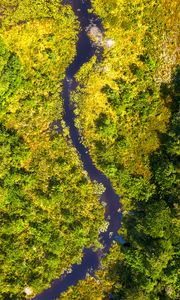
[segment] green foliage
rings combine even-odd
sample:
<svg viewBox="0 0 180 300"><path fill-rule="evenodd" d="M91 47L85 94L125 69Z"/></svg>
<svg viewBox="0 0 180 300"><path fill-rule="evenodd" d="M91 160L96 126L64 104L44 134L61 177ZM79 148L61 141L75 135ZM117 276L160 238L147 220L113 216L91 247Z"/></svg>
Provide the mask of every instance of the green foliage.
<svg viewBox="0 0 180 300"><path fill-rule="evenodd" d="M7 27L17 25L28 22L28 21L36 19L49 18L57 19L61 20L62 18L60 12L65 12L69 14L70 13L69 17L75 18L74 17L70 8L66 6L67 7L62 7L61 1L55 0L46 1L44 0L33 1L29 0L21 1L23 0L2 0L0 4L0 18L1 26L3 27ZM68 20L64 20L65 23Z"/></svg>
<svg viewBox="0 0 180 300"><path fill-rule="evenodd" d="M122 246L115 245L103 263L104 269L97 273L106 293L108 283L111 288L114 299L160 299L179 299L178 265L179 221L178 175L179 165L179 143L178 139L179 125L179 67L175 68L179 61L178 54L178 1L133 1L116 0L106 1L100 1L92 0L93 8L101 17L105 28L103 61L98 65L90 64L80 70L77 77L82 87L72 96L77 110L77 126L82 133L84 142L89 147L91 155L98 168L107 175L120 195L123 206L123 225L120 233L129 244ZM106 41L110 38L114 42L112 47L108 47Z"/></svg>
<svg viewBox="0 0 180 300"><path fill-rule="evenodd" d="M68 291L63 293L60 298L62 300L70 300L68 299L76 300L80 300L84 299L85 300L102 300L104 295L103 288L101 284L98 280L96 280L88 275L85 280L82 280L78 282L77 286L73 286L68 289Z"/></svg>
<svg viewBox="0 0 180 300"><path fill-rule="evenodd" d="M177 63L177 33L178 1L147 1L117 0L103 1L92 0L93 8L101 17L105 28L103 41L104 51L102 64L97 65L95 56L75 75L80 84L72 98L76 106L77 125L97 167L107 175L120 195L123 206L123 225L120 233L129 244L121 246L115 242L108 256L104 259L102 269L97 271L96 279L88 277L62 295L61 299L107 299L110 291L115 299L155 300L168 299L175 299L179 297L178 269L179 241L178 175L179 147L178 137L179 127L179 66L172 77L172 69ZM1 274L0 299L18 299L31 298L49 286L50 282L61 274L74 263L80 262L83 247L99 246L98 238L99 230L103 231L107 225L104 221L104 210L98 199L104 188L96 182L92 184L83 168L77 153L69 140L69 133L62 119L63 107L60 95L65 71L75 55L75 47L79 25L70 6L55 0L48 1L42 0L2 0L0 5L0 170L1 261ZM107 39L112 39L113 43L112 47L108 46ZM59 119L58 129L52 122Z"/></svg>
<svg viewBox="0 0 180 300"><path fill-rule="evenodd" d="M99 66L90 64L81 69L77 77L84 87L73 97L77 107L77 126L83 132L86 144L90 149L91 153L99 168L109 176L117 190L120 194L123 188L118 183L123 169L129 172L131 176L146 177L149 181L151 176L149 156L159 147L159 133L166 132L170 116L170 97L163 97L160 91L161 82L170 81L172 65L176 63L177 59L176 51L177 35L176 21L174 17L171 23L168 11L172 9L177 17L177 0L172 3L161 1L157 3L150 1L146 5L141 1L103 1L99 2L93 1L95 11L103 18L103 22L106 29L104 41L105 48L104 53L104 59ZM162 58L165 54L165 48L168 61L166 65L169 69L168 74L164 71L165 66ZM106 38L110 38L115 42L111 49L106 46Z"/></svg>
<svg viewBox="0 0 180 300"><path fill-rule="evenodd" d="M151 183L144 179L130 176L127 171L123 171L121 177L121 183L124 188L126 195L126 199L130 199L128 205L126 203L126 209L131 211L124 211L123 220L123 227L120 231L126 241L130 243L128 247L117 245L113 246L109 255L103 260L103 270L96 273L106 292L106 284L111 283L111 289L114 299L178 299L179 297L179 275L178 271L179 265L179 222L178 218L179 212L179 200L178 196L179 176L179 159L178 161L179 148L172 146L178 143L178 133L177 129L179 122L179 91L176 85L179 79L179 67L171 83L167 88L172 98L171 115L168 131L161 136L161 147L151 155L150 162L151 174L152 172Z"/></svg>
<svg viewBox="0 0 180 300"><path fill-rule="evenodd" d="M70 142L68 129L62 120L63 110L62 100L60 94L66 69L73 59L77 37L78 24L72 10L69 6L63 6L57 1L1 1L0 8L1 25L0 34L0 172L0 205L1 227L0 231L1 241L1 270L0 299L18 299L31 298L49 286L51 281L59 276L74 263L81 262L83 247L99 246L98 238L100 230L104 229L104 210L99 201L100 187L92 183L84 171L77 153ZM52 122L59 119L57 128ZM61 132L57 132L58 127Z"/></svg>

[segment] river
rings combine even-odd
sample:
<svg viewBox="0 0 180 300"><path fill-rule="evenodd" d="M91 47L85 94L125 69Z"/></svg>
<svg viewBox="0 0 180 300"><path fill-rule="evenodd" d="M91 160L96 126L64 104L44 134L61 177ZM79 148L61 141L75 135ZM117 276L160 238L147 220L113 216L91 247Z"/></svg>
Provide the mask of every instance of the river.
<svg viewBox="0 0 180 300"><path fill-rule="evenodd" d="M105 204L105 219L109 221L108 231L100 233L99 239L103 245L103 249L100 249L94 252L92 248L83 250L83 258L81 264L76 264L72 265L72 273L64 273L60 278L53 281L50 288L44 291L39 295L32 299L34 300L54 300L59 297L61 293L65 291L72 285L76 285L78 281L86 277L87 272L94 276L94 272L100 267L102 257L107 254L114 239L121 225L121 220L122 216L119 198L112 187L111 183L107 177L95 167L87 149L81 142L81 138L77 129L74 124L75 117L72 105L70 105L70 92L75 89L78 84L75 80L74 76L84 63L88 61L94 54L98 55L99 60L101 56L100 53L91 43L87 35L85 28L93 23L103 32L103 28L100 19L95 15L87 11L91 8L91 4L89 0L78 0L66 1L64 0L64 4L69 3L71 4L75 14L77 15L81 28L78 40L76 47L77 53L73 61L66 70L66 76L63 82L63 87L62 96L64 100L64 119L70 131L70 135L73 145L77 150L82 161L84 168L87 172L92 182L95 180L99 183L102 183L106 189L99 200ZM70 78L71 85L68 83Z"/></svg>

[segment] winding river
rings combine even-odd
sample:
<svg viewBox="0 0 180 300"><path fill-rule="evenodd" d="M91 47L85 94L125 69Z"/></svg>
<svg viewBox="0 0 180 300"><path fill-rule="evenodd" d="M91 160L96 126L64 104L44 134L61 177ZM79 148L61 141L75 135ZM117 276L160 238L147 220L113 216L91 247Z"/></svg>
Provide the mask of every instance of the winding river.
<svg viewBox="0 0 180 300"><path fill-rule="evenodd" d="M63 89L62 94L64 101L64 119L70 130L71 139L81 158L84 168L92 181L96 180L98 182L103 184L106 189L99 200L105 204L105 219L109 221L108 231L100 233L99 239L103 245L103 249L99 249L95 253L92 248L84 249L82 261L80 265L76 264L72 265L72 273L64 273L60 278L53 281L50 288L44 291L32 300L53 300L59 297L61 293L67 290L72 285L76 285L78 281L86 277L87 272L93 276L95 271L100 267L102 257L107 254L121 224L121 207L118 196L113 189L109 179L95 167L86 147L80 143L81 138L74 124L75 117L72 106L70 104L70 92L76 88L78 84L75 80L74 76L84 63L88 61L94 54L98 55L98 59L100 59L99 51L92 45L87 35L85 28L93 23L102 31L103 30L100 19L96 16L87 10L91 8L91 4L89 0L78 0L66 1L64 0L64 4L69 3L72 5L74 12L77 16L81 26L81 30L79 33L79 38L76 46L77 52L73 62L69 66L66 71L66 76L63 82ZM69 85L69 78L71 81L71 85Z"/></svg>

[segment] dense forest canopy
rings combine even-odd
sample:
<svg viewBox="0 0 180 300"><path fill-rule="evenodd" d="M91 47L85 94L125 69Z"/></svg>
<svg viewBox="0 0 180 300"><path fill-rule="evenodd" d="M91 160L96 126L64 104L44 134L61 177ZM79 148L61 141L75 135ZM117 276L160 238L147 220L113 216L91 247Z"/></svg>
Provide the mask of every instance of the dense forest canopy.
<svg viewBox="0 0 180 300"><path fill-rule="evenodd" d="M102 299L131 300L177 300L180 296L180 290L178 273L179 253L179 198L178 194L179 178L179 121L180 73L178 27L179 13L178 0L92 0L92 11L101 18L104 28L101 45L104 49L101 61L98 65L95 56L80 69L76 76L79 85L70 97L75 106L76 124L96 166L110 179L116 191L121 197L123 208L122 227L119 232L127 243L123 246L117 238L113 243L109 254L103 259L101 269L96 272L94 278L89 275L76 286L72 286L59 298L63 300L98 300ZM98 236L105 227L104 208L99 202L100 190L97 183L91 182L70 139L69 130L63 120L63 100L61 96L62 84L66 69L76 55L76 44L80 27L76 17L70 5L64 5L58 0L0 0L0 165L1 267L0 300L31 298L49 286L51 281L58 277L74 263L81 261L83 247L101 247Z"/></svg>
<svg viewBox="0 0 180 300"><path fill-rule="evenodd" d="M72 100L76 105L76 124L81 132L84 142L88 147L97 167L107 175L120 195L123 206L123 225L119 232L128 243L128 247L123 247L117 241L113 247L103 263L103 270L97 272L96 289L100 299L106 299L108 294L114 299L177 299L179 295L178 259L179 235L179 200L178 196L179 150L178 136L179 132L179 80L180 76L178 26L179 14L178 1L128 1L120 0L100 1L92 0L93 9L102 19L105 31L102 43L104 50L102 62L97 65L95 57L81 68L77 75L80 85L72 96ZM74 288L63 294L62 299L69 299L75 294L78 299L83 299L85 291L91 290L91 284L88 277L86 281L82 281ZM86 299L97 299L93 293Z"/></svg>

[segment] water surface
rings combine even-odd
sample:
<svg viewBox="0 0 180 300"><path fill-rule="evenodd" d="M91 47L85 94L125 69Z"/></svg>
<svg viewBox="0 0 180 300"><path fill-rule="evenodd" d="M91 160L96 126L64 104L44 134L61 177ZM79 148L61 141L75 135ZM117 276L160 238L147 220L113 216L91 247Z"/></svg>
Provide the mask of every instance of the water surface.
<svg viewBox="0 0 180 300"><path fill-rule="evenodd" d="M86 28L93 23L103 32L103 28L100 19L95 15L87 11L91 8L91 4L89 0L76 0L72 1L64 1L64 4L69 3L72 5L74 12L77 16L81 26L79 37L76 47L77 53L73 61L66 70L66 76L63 82L63 87L62 96L64 100L64 119L70 130L71 139L74 146L78 151L84 167L92 181L96 180L98 182L103 184L106 190L102 195L100 199L101 202L105 203L105 219L109 221L109 226L106 232L100 233L99 239L103 245L103 249L99 249L95 253L92 248L83 250L83 258L81 264L76 264L72 265L72 272L68 274L64 273L60 278L53 281L50 288L44 291L39 295L34 298L34 300L53 300L59 297L61 293L67 290L72 285L76 285L78 281L86 277L87 272L94 276L94 272L99 268L102 257L107 254L121 224L121 206L119 201L119 197L115 192L108 178L101 172L94 165L87 148L80 142L81 138L77 129L74 124L75 118L72 105L70 105L70 92L76 88L78 84L75 80L74 77L77 72L82 66L85 63L94 55L98 55L98 60L100 57L99 53L103 49L96 49L91 43L86 32ZM69 78L71 81L71 86L69 83Z"/></svg>

